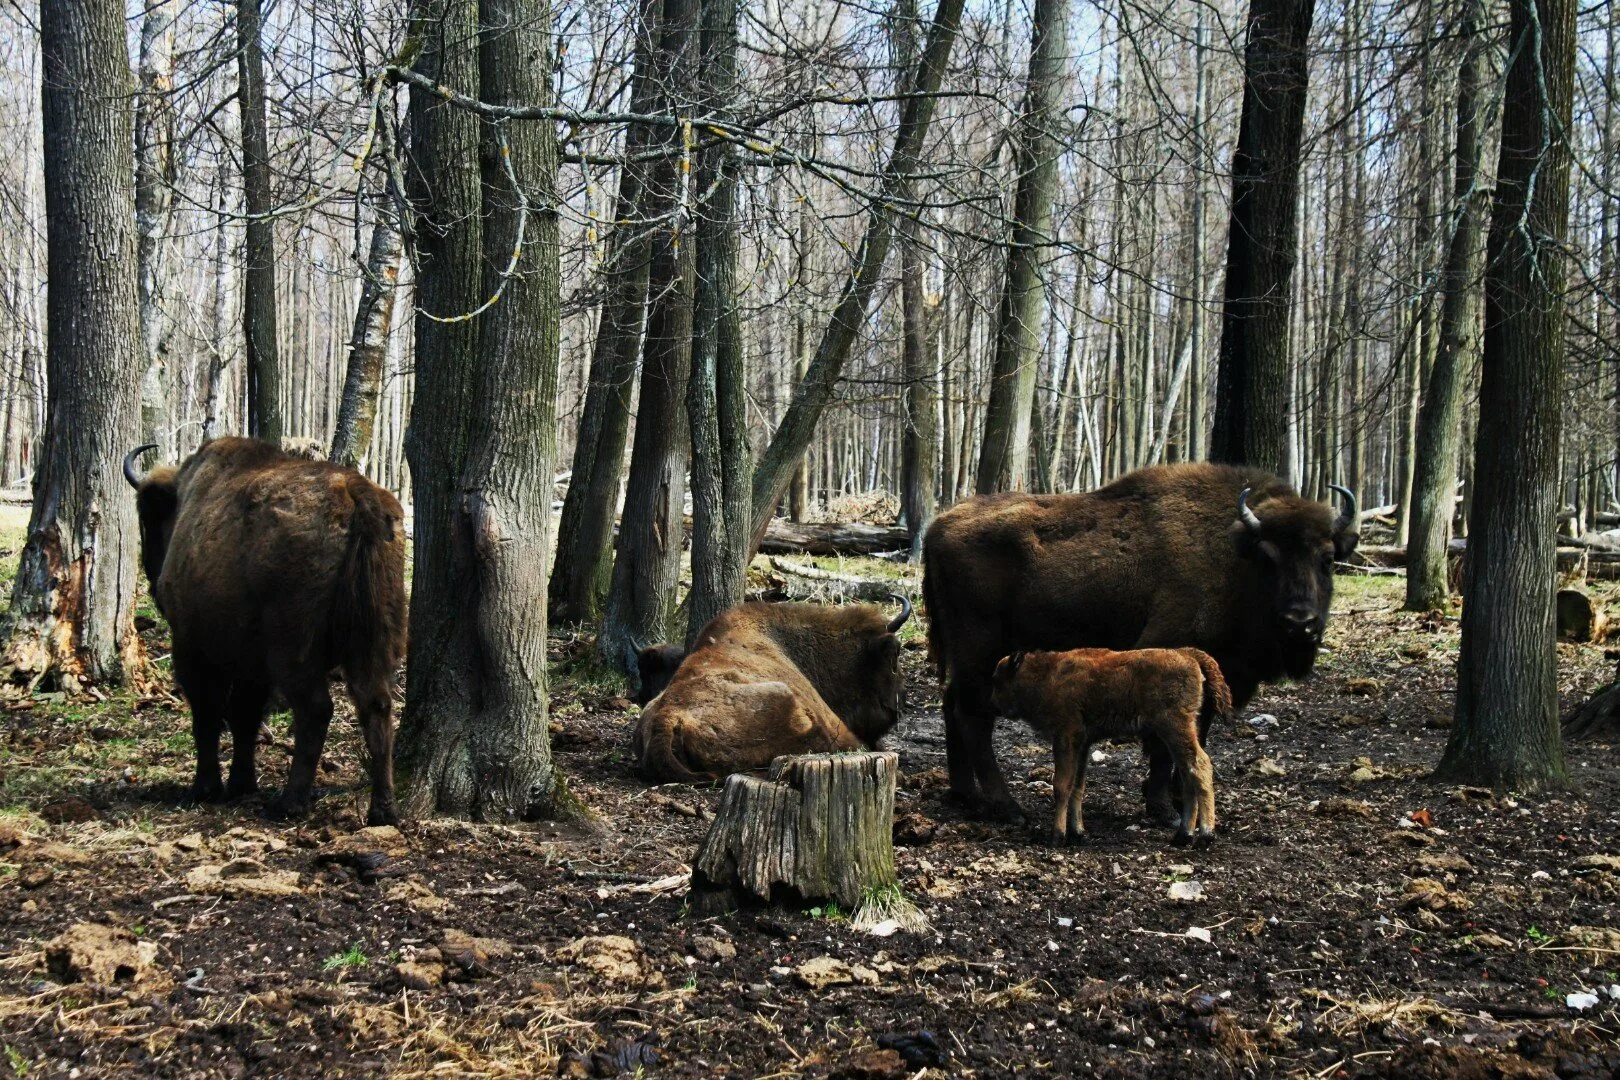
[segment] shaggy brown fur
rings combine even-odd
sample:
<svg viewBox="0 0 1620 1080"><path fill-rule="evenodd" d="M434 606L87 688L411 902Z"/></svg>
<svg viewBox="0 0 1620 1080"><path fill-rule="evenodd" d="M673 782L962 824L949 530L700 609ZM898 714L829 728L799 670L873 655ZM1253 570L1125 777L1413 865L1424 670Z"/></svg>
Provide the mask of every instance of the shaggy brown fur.
<svg viewBox="0 0 1620 1080"><path fill-rule="evenodd" d="M926 535L924 596L930 625L930 649L944 681L947 750L952 790L991 816L1018 816L991 747L995 714L990 698L990 675L1001 657L1022 649L1198 647L1215 657L1240 706L1262 681L1306 675L1313 665L1331 601L1333 560L1345 558L1358 542L1353 513L1337 518L1328 505L1300 498L1285 483L1262 471L1207 463L1140 469L1094 492L1077 495L1005 495L969 499L937 517ZM1170 819L1170 756L1149 738L1150 773L1144 790L1151 812ZM1244 488L1259 531L1239 520L1238 499Z"/></svg>
<svg viewBox="0 0 1620 1080"><path fill-rule="evenodd" d="M1214 716L1231 713L1231 694L1213 658L1198 649L1184 648L1119 652L1101 649L1020 653L1001 659L992 678L992 702L1006 716L1023 719L1054 740L1054 798L1051 843L1060 844L1085 840L1082 810L1089 745L1100 739L1153 737L1168 749L1183 781L1182 812L1173 843L1207 845L1215 830L1213 770L1199 738Z"/></svg>
<svg viewBox="0 0 1620 1080"><path fill-rule="evenodd" d="M697 782L768 766L776 756L859 749L872 746L897 723L903 702L897 631L904 618L891 620L876 606L746 603L722 613L707 625L667 686L643 711L633 741L642 774L657 781Z"/></svg>
<svg viewBox="0 0 1620 1080"><path fill-rule="evenodd" d="M142 561L156 603L172 628L174 674L192 709L197 762L194 796L207 801L255 792L257 733L270 693L278 690L294 713L294 755L286 788L271 809L290 816L306 812L332 712L328 675L340 668L355 706L371 760L372 798L369 819L373 824L394 822L392 686L406 644L403 513L395 497L352 469L292 456L269 444L241 438L220 438L206 444L179 468L159 467L140 477L126 459L126 474L136 487L143 546ZM220 782L219 743L226 723L232 732L233 756L228 787Z"/></svg>

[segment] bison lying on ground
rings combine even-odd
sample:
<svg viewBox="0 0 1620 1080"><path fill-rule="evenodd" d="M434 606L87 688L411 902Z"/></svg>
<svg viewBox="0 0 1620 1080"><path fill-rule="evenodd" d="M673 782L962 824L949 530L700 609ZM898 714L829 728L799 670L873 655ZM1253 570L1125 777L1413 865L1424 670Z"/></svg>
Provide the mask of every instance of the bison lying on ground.
<svg viewBox="0 0 1620 1080"><path fill-rule="evenodd" d="M1283 482L1261 470L1206 464L1143 468L1089 494L1043 496L1007 495L969 499L937 517L926 535L924 596L930 623L930 649L944 681L947 752L952 791L991 816L1014 817L1018 814L994 755L990 677L999 659L1018 650L1196 646L1215 657L1240 706L1262 681L1306 675L1312 668L1331 603L1333 561L1345 558L1358 542L1354 496L1336 487L1348 502L1343 513L1299 496ZM1148 739L1150 770L1144 790L1150 812L1166 822L1178 819L1170 798L1171 761L1165 748Z"/></svg>
<svg viewBox="0 0 1620 1080"><path fill-rule="evenodd" d="M636 705L644 707L668 686L686 656L685 650L680 646L672 644L658 644L641 649L638 654L637 663L638 683L632 696Z"/></svg>
<svg viewBox="0 0 1620 1080"><path fill-rule="evenodd" d="M1054 741L1052 844L1082 841L1086 838L1082 815L1089 744L1102 739L1151 737L1167 748L1182 781L1182 812L1173 843L1207 845L1215 830L1213 771L1200 739L1214 716L1231 713L1231 694L1213 658L1198 649L1184 648L1119 652L1103 649L1018 653L1001 660L993 674L992 702L1003 715L1027 721Z"/></svg>
<svg viewBox="0 0 1620 1080"><path fill-rule="evenodd" d="M904 600L902 613L891 620L877 606L792 603L747 603L721 613L700 632L695 648L678 665L668 683L641 715L633 740L639 767L644 776L657 781L698 782L768 766L776 756L859 749L872 746L898 722L903 697L897 632L910 615L910 603Z"/></svg>
<svg viewBox="0 0 1620 1080"><path fill-rule="evenodd" d="M197 763L193 795L201 801L243 796L256 790L256 737L271 690L278 691L294 712L294 752L287 786L271 810L292 816L306 812L333 710L328 684L331 671L341 669L365 735L372 779L371 824L394 822L392 683L406 643L403 514L397 499L352 469L290 456L269 443L224 437L206 444L180 467L160 466L143 476L136 469L142 446L125 457L124 475L135 488L142 535L142 561L156 604L171 625L174 675L191 708ZM219 743L226 723L232 732L233 756L228 787L220 782Z"/></svg>

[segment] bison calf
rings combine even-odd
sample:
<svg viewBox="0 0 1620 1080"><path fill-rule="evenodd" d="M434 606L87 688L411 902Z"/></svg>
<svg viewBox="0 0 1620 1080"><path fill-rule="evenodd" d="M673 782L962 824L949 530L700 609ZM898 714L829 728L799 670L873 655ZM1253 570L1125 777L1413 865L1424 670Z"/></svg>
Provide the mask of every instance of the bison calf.
<svg viewBox="0 0 1620 1080"><path fill-rule="evenodd" d="M1212 839L1215 826L1213 770L1198 736L1211 717L1231 712L1231 694L1216 662L1207 654L1194 648L1129 650L1081 649L1062 652L1016 653L1001 660L992 677L992 700L997 710L1010 717L1021 718L1054 740L1054 805L1051 841L1056 844L1085 839L1082 810L1089 745L1097 740L1151 737L1168 749L1184 785L1180 823L1173 842L1182 845L1195 840L1201 847Z"/></svg>
<svg viewBox="0 0 1620 1080"><path fill-rule="evenodd" d="M341 669L363 730L372 770L371 824L394 822L392 685L406 642L403 513L397 499L353 469L295 457L265 442L222 437L205 444L178 469L164 465L141 475L135 462L146 446L125 456L124 475L137 492L143 566L154 600L171 627L174 675L191 708L197 763L193 796L208 801L251 794L257 788L255 756L258 729L272 690L284 697L294 715L294 752L287 785L272 811L288 816L306 812L333 710L328 684L331 672ZM218 750L225 726L232 732L233 756L228 787L222 783Z"/></svg>

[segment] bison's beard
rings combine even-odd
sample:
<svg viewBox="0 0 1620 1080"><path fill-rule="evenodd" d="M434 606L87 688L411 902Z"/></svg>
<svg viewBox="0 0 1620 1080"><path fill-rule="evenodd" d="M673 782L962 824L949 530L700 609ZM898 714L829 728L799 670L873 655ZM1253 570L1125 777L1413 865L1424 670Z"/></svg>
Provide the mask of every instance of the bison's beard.
<svg viewBox="0 0 1620 1080"><path fill-rule="evenodd" d="M1304 679L1312 672L1320 645L1317 640L1298 637L1285 637L1280 644L1280 653L1284 672L1291 679L1297 680Z"/></svg>

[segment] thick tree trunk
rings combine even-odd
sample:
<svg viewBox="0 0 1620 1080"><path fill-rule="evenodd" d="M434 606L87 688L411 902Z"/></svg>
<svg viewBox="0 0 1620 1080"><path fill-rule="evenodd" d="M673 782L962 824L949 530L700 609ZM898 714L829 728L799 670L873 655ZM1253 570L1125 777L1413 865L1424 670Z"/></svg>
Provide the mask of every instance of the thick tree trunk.
<svg viewBox="0 0 1620 1080"><path fill-rule="evenodd" d="M1575 40L1575 0L1511 0L1509 53L1497 183L1493 198L1485 283L1485 328L1473 505L1464 582L1464 602L1454 726L1437 774L1447 780L1524 790L1563 783L1565 771L1558 721L1554 615L1554 517L1557 512L1565 330L1563 294L1571 153L1569 143Z"/></svg>
<svg viewBox="0 0 1620 1080"><path fill-rule="evenodd" d="M1278 470L1283 466L1288 416L1289 324L1297 246L1297 208L1302 129L1308 90L1308 42L1315 0L1251 0L1245 56L1244 94L1238 139L1232 164L1233 188L1224 302L1218 359L1216 409L1209 456L1214 460Z"/></svg>
<svg viewBox="0 0 1620 1080"><path fill-rule="evenodd" d="M689 647L710 619L743 600L751 493L752 457L746 430L747 391L736 283L738 250L737 179L729 142L707 149L699 175L699 191L713 191L699 225L691 375L686 393L692 445L693 529L687 639ZM723 116L737 92L737 0L705 0L703 6L702 53L700 67L708 107Z"/></svg>
<svg viewBox="0 0 1620 1080"><path fill-rule="evenodd" d="M1040 359L1040 328L1047 301L1042 261L1051 239L1051 218L1060 152L1056 128L1066 56L1068 0L1036 0L1033 13L1032 42L1023 108L1019 126L1014 210L997 322L994 361L984 425L976 487L979 494L1026 489L1029 475L1031 419Z"/></svg>
<svg viewBox="0 0 1620 1080"><path fill-rule="evenodd" d="M652 249L650 231L641 219L646 166L630 162L621 169L612 231L604 264L604 295L572 464L571 480L558 527L557 549L549 590L552 619L559 622L583 622L595 618L610 574L613 525L630 422L633 381L647 314L648 266ZM656 108L657 87L653 75L652 55L658 31L660 0L642 0L631 92L631 112L646 114ZM651 140L650 128L632 125L626 139L627 157L647 148Z"/></svg>
<svg viewBox="0 0 1620 1080"><path fill-rule="evenodd" d="M134 86L127 53L123 7L111 0L43 0L40 9L48 282L46 374L49 410L35 471L33 509L1 635L0 671L12 679L75 690L85 684L120 682L139 668L139 642L133 627L137 541L133 500L124 484L119 462L137 437L139 360L133 142Z"/></svg>
<svg viewBox="0 0 1620 1080"><path fill-rule="evenodd" d="M247 390L248 434L277 442L286 434L281 403L282 383L279 355L276 283L275 222L267 216L275 208L269 159L262 45L261 0L237 0L238 65L239 73L238 93L241 121L243 189L247 219L243 287L243 310Z"/></svg>
<svg viewBox="0 0 1620 1080"><path fill-rule="evenodd" d="M965 0L940 0L917 70L907 83L914 94L900 105L900 120L877 202L873 204L859 251L811 363L757 468L753 480L751 552L758 545L836 387L879 282L893 234L893 216L886 203L908 197L933 111L933 94L938 91L955 38Z"/></svg>
<svg viewBox="0 0 1620 1080"><path fill-rule="evenodd" d="M420 813L459 801L441 794L442 754L437 729L446 717L466 717L477 707L475 680L479 661L463 610L469 586L457 548L468 540L458 529L474 375L478 372L481 319L456 319L475 310L483 298L479 120L444 101L435 93L412 87L409 106L410 142L408 194L415 210L415 391L404 446L412 483L414 524L407 690L399 734L399 790L407 812ZM414 0L410 33L422 45L416 67L439 84L468 95L479 95L477 0Z"/></svg>
<svg viewBox="0 0 1620 1080"><path fill-rule="evenodd" d="M481 164L484 262L483 295L502 298L479 317L478 360L467 382L472 417L457 497L450 505L451 575L459 587L454 607L446 611L461 654L473 658L470 669L453 673L464 689L457 696L417 702L406 755L411 764L403 802L414 815L433 813L489 820L528 820L577 812L550 754L546 673L546 599L553 475L560 304L555 179L558 157L553 127L546 123L485 124L482 129ZM480 0L478 59L481 100L500 106L545 101L550 91L549 0Z"/></svg>
<svg viewBox="0 0 1620 1080"><path fill-rule="evenodd" d="M1488 78L1489 42L1482 37L1485 12L1482 0L1464 0L1468 7L1460 31L1469 44L1459 69L1455 114L1455 156L1453 230L1439 288L1443 295L1438 348L1418 418L1406 584L1406 608L1418 611L1444 608L1449 598L1446 549L1453 521L1460 445L1460 417L1465 390L1475 369L1480 326L1484 223L1489 194L1482 182L1483 94Z"/></svg>
<svg viewBox="0 0 1620 1080"><path fill-rule="evenodd" d="M694 277L693 242L686 216L690 162L684 157L679 129L664 129L660 140L671 153L653 168L647 191L648 216L660 219L649 267L649 301L636 428L606 615L597 645L603 661L625 672L633 671L639 648L667 638L672 630L683 534L681 525L690 448L684 403L691 358ZM665 0L661 26L658 73L666 108L690 113L693 99L681 90L695 83L700 13L700 0Z"/></svg>
<svg viewBox="0 0 1620 1080"><path fill-rule="evenodd" d="M380 206L373 226L360 298L356 309L342 396L333 430L329 459L339 464L363 468L371 444L392 325L402 249L401 236L393 218Z"/></svg>
<svg viewBox="0 0 1620 1080"><path fill-rule="evenodd" d="M178 0L160 0L147 8L142 19L139 53L139 94L136 101L135 153L135 207L138 237L138 296L142 362L140 442L158 444L162 458L174 458L168 410L168 322L163 307L163 279L166 269L165 249L172 205L172 163L173 115L168 98L172 88L174 28Z"/></svg>

